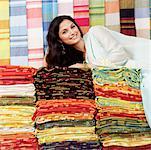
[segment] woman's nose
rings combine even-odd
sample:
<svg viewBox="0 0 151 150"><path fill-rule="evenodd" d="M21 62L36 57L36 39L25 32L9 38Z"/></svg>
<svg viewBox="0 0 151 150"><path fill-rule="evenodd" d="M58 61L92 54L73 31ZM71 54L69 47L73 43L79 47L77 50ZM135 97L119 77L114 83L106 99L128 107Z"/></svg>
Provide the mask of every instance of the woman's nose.
<svg viewBox="0 0 151 150"><path fill-rule="evenodd" d="M71 35L74 33L73 29L71 29L69 30Z"/></svg>

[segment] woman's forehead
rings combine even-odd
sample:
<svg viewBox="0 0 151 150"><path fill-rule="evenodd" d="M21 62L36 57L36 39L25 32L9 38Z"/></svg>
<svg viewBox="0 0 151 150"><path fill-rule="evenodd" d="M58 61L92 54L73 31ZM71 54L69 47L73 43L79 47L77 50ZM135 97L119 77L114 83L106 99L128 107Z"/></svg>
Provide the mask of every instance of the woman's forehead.
<svg viewBox="0 0 151 150"><path fill-rule="evenodd" d="M69 27L73 24L75 24L71 21L66 19L64 20L60 23L59 28L61 30L65 29Z"/></svg>

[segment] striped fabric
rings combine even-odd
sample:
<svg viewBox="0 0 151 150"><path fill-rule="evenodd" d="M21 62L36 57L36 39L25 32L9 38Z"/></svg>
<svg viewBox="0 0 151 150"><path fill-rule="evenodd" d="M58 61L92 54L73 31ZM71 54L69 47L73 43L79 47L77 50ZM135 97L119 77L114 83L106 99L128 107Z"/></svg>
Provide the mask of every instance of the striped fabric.
<svg viewBox="0 0 151 150"><path fill-rule="evenodd" d="M121 30L120 32L124 34L132 36L136 36L135 21L134 10L135 0L128 0L130 1L124 0L120 0L120 20Z"/></svg>
<svg viewBox="0 0 151 150"><path fill-rule="evenodd" d="M110 29L120 32L120 21L119 6L119 0L105 0L105 26L109 28Z"/></svg>
<svg viewBox="0 0 151 150"><path fill-rule="evenodd" d="M47 44L46 37L48 30L49 25L53 18L57 16L57 11L58 13L57 9L58 5L57 4L57 0L43 0L42 3L42 17L43 21L42 19L43 23L43 33L44 49L44 53L46 53L47 49Z"/></svg>
<svg viewBox="0 0 151 150"><path fill-rule="evenodd" d="M28 133L24 131L25 132L15 133L12 132L8 134L3 135L5 134L1 134L0 137L0 149L3 150L11 150L9 149L13 150L17 149L20 150L18 149L22 150L20 149L24 150L22 149L26 150L24 149L28 150L26 149L31 150L37 150L38 148L37 140L32 133L28 132L30 133Z"/></svg>
<svg viewBox="0 0 151 150"><path fill-rule="evenodd" d="M98 136L95 133L95 123L94 116L96 113L96 109L94 92L93 88L92 73L90 69L86 69L62 67L56 67L58 66L48 69L45 67L40 68L34 76L34 82L36 94L36 110L32 118L35 123L36 131L35 129L35 134L38 139L38 142L40 149L77 149L81 150L86 149L84 150L91 149L100 149L100 145L98 140ZM81 144L78 142L82 142Z"/></svg>
<svg viewBox="0 0 151 150"><path fill-rule="evenodd" d="M139 37L150 38L150 14L149 10L150 12L149 5L149 0L135 0L135 17L136 31L136 35Z"/></svg>
<svg viewBox="0 0 151 150"><path fill-rule="evenodd" d="M81 28L84 34L85 33L88 31L89 27L89 0L85 0L81 1L82 0L74 0L74 4L73 2L74 8L73 7L74 14L74 18Z"/></svg>
<svg viewBox="0 0 151 150"><path fill-rule="evenodd" d="M27 66L28 64L28 51L27 34L27 28L26 11L26 0L19 0L21 1L15 0L10 0L10 35L10 56L11 54L10 60L10 64L13 65L22 65Z"/></svg>
<svg viewBox="0 0 151 150"><path fill-rule="evenodd" d="M34 150L38 150L38 146L36 137L34 135L34 125L32 119L33 114L35 111L34 103L35 99L35 89L33 83L33 74L35 74L37 70L35 68L29 67L15 66L10 65L6 66L0 66L0 150L11 150L22 149Z"/></svg>
<svg viewBox="0 0 151 150"><path fill-rule="evenodd" d="M10 34L9 31L9 0L0 0L0 64L3 65L9 64L10 56L10 49L9 34Z"/></svg>
<svg viewBox="0 0 151 150"><path fill-rule="evenodd" d="M58 0L58 15L68 15L72 17L74 16L73 11L73 0Z"/></svg>
<svg viewBox="0 0 151 150"><path fill-rule="evenodd" d="M143 148L143 146L147 148L151 143L151 129L148 124L145 116L140 87L141 81L141 69L132 69L123 67L121 68L111 68L113 69L99 67L92 70L94 87L96 97L95 101L97 106L97 113L95 117L96 121L96 134L98 134L103 145L103 149L110 150L111 146L115 146L114 150L117 150L116 147L121 147L121 150L135 150Z"/></svg>
<svg viewBox="0 0 151 150"><path fill-rule="evenodd" d="M43 49L43 37L42 20L42 0L26 0L27 14L27 18L28 42L28 56L29 66L31 66L37 68L41 67L43 64L43 56L44 58Z"/></svg>
<svg viewBox="0 0 151 150"><path fill-rule="evenodd" d="M47 149L51 150L56 149L61 149L60 147L64 147L62 149L65 148L65 145L67 149L72 150L82 150L80 149L85 150L85 149L89 150L93 150L91 149L96 150L96 149L99 150L102 148L99 146L99 143L94 141L85 142L79 141L65 141L61 142L53 142L49 144L42 144L40 147L40 149L49 150Z"/></svg>
<svg viewBox="0 0 151 150"><path fill-rule="evenodd" d="M104 4L104 0L89 0L89 4L90 18L90 26L99 25L104 25L104 10L105 12L104 6L105 8Z"/></svg>

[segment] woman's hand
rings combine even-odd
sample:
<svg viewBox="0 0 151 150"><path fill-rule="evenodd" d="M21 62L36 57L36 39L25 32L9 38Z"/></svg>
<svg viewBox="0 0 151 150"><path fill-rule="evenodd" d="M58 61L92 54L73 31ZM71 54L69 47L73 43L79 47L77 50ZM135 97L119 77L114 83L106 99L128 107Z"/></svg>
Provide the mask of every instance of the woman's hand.
<svg viewBox="0 0 151 150"><path fill-rule="evenodd" d="M91 65L87 64L83 63L85 64L81 63L78 63L74 64L68 67L71 68L91 68Z"/></svg>

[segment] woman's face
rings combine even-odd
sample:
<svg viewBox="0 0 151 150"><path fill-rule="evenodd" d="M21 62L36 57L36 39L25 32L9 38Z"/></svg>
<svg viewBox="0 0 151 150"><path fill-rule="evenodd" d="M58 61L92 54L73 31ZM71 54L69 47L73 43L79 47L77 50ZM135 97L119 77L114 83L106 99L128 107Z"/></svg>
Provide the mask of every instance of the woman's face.
<svg viewBox="0 0 151 150"><path fill-rule="evenodd" d="M81 34L78 28L72 21L66 19L62 21L59 27L59 37L61 41L62 42L68 45L76 45L81 39Z"/></svg>

